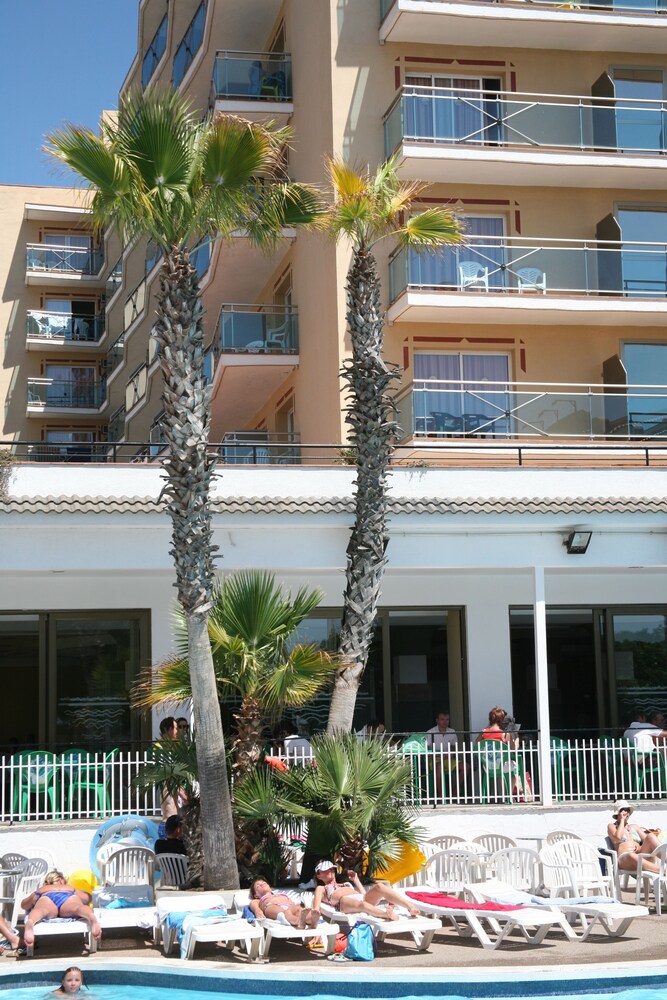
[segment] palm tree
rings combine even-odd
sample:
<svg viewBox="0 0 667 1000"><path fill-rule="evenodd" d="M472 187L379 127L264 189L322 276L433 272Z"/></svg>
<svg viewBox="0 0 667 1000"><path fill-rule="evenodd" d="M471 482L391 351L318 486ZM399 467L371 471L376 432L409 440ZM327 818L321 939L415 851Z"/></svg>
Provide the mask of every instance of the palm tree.
<svg viewBox="0 0 667 1000"><path fill-rule="evenodd" d="M308 822L308 853L325 857L338 857L342 866L364 871L370 876L381 875L391 861L400 858L404 844L417 847L422 831L415 826L413 811L404 804L403 793L411 781L410 764L393 756L387 746L378 740L360 740L353 734L314 737L312 742L315 765L293 766L286 771L254 770L235 786L234 813L243 821L273 820L282 830L293 831L295 820L302 819Z"/></svg>
<svg viewBox="0 0 667 1000"><path fill-rule="evenodd" d="M276 173L288 134L227 117L201 121L179 94L148 91L122 99L117 116L102 123L100 136L83 127L68 125L50 135L47 151L73 169L94 192L91 205L93 221L99 232L113 224L125 242L137 236L151 239L163 252L155 329L163 378L164 426L167 452L163 465L167 482L163 491L172 524L172 545L178 598L186 619L201 799L205 887L238 886L224 743L207 625L214 577L212 533L209 497L215 462L207 450L210 416L210 394L204 374L203 311L197 275L188 251L203 240L224 237L244 228L255 242L269 246L279 238L282 226L306 222L317 213L317 200L312 191L301 185L275 184L260 187L255 178Z"/></svg>
<svg viewBox="0 0 667 1000"><path fill-rule="evenodd" d="M381 309L381 283L374 251L378 242L392 236L409 249L423 251L460 241L460 231L452 214L442 209L431 209L410 217L411 206L425 185L399 181L394 158L386 162L374 173L357 171L342 161L334 158L327 163L335 200L328 214L328 228L335 240L345 236L352 244L352 261L347 277L347 322L353 354L342 366L341 376L349 392L346 420L350 429L348 440L356 465L355 519L347 549L346 585L339 648L342 664L338 669L331 701L327 730L330 734L351 731L359 682L366 666L385 564L388 540L387 519L387 474L398 433L390 387L399 380L398 369L383 360L384 314Z"/></svg>
<svg viewBox="0 0 667 1000"><path fill-rule="evenodd" d="M259 760L262 752L264 724L267 718L277 719L286 709L299 707L309 702L330 680L338 664L337 657L312 644L293 644L294 630L320 605L321 591L301 587L294 597L284 591L270 571L250 570L231 574L214 590L208 625L219 702L240 698L240 708L234 713L233 770L238 776L251 770ZM143 708L179 702L192 696L185 613L178 608L176 615L177 654L157 667L144 670L133 687L132 702L134 707Z"/></svg>

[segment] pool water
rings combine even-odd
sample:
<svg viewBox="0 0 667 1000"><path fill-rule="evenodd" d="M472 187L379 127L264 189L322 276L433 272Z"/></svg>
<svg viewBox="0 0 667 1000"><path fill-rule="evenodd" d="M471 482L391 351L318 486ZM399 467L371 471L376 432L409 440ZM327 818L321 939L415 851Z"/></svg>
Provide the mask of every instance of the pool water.
<svg viewBox="0 0 667 1000"><path fill-rule="evenodd" d="M109 985L94 984L89 991L85 989L76 995L83 1000L169 1000L240 1000L239 994L182 989L170 989L163 986ZM584 992L577 994L565 994L557 991L558 983L554 983L554 993L539 997L532 997L531 1000L553 1000L554 994L561 1000L625 1000L667 1000L667 988L620 990L616 992ZM48 987L12 987L6 993L13 1000L44 1000L52 995ZM248 994L243 995L242 1000L304 1000L291 996L288 992L273 994L269 990L264 994L255 996ZM441 993L434 996L422 995L415 996L406 993L402 1000L465 1000L459 996ZM308 1000L341 1000L336 994L315 994ZM493 984L490 983L485 995L487 1000L493 1000ZM363 980L359 992L363 996ZM3 991L0 979L0 996ZM54 983L53 990L58 986Z"/></svg>

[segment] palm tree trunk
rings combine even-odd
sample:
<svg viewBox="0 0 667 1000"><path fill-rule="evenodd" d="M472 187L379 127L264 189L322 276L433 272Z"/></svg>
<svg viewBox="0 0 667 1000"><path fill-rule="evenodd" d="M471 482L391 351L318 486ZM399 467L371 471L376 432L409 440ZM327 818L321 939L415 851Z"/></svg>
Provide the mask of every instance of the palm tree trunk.
<svg viewBox="0 0 667 1000"><path fill-rule="evenodd" d="M394 419L395 408L387 389L399 376L396 368L387 366L383 359L384 314L380 310L380 281L374 254L364 246L355 250L347 281L347 321L352 343L352 356L343 366L341 375L350 392L351 399L345 419L351 429L349 443L356 451L356 478L355 519L347 549L346 585L339 651L345 663L337 672L331 701L327 730L329 734L351 731L358 687L367 662L386 559L385 552L388 542L387 519L387 472L397 437L397 425Z"/></svg>
<svg viewBox="0 0 667 1000"><path fill-rule="evenodd" d="M204 861L204 888L211 889L238 887L231 805L225 757L225 749L208 628L208 620L214 575L212 534L209 497L215 463L208 453L208 435L210 420L210 391L204 380L203 313L196 270L190 263L188 252L176 247L166 254L160 275L161 289L158 300L156 334L163 377L164 428L168 451L163 465L167 479L163 490L172 524L172 555L174 559L178 597L186 615L188 631L188 658L190 670L200 791Z"/></svg>

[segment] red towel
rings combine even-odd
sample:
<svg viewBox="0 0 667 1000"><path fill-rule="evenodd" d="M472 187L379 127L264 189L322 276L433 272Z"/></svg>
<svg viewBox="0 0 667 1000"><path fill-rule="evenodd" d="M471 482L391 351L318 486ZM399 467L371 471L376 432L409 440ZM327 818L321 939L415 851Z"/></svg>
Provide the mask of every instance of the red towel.
<svg viewBox="0 0 667 1000"><path fill-rule="evenodd" d="M438 892L422 892L406 891L406 895L417 901L445 908L484 911L512 911L524 909L521 905L498 904L491 902L479 903L467 902L446 894Z"/></svg>

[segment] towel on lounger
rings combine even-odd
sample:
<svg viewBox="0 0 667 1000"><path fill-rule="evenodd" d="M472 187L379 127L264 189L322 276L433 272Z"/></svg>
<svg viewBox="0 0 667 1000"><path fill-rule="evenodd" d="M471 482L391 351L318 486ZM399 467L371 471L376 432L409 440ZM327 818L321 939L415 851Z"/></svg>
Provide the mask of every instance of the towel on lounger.
<svg viewBox="0 0 667 1000"><path fill-rule="evenodd" d="M513 911L523 909L522 905L510 905L491 903L473 903L460 900L455 897L439 892L422 892L406 891L406 895L416 901L444 908L480 911Z"/></svg>

